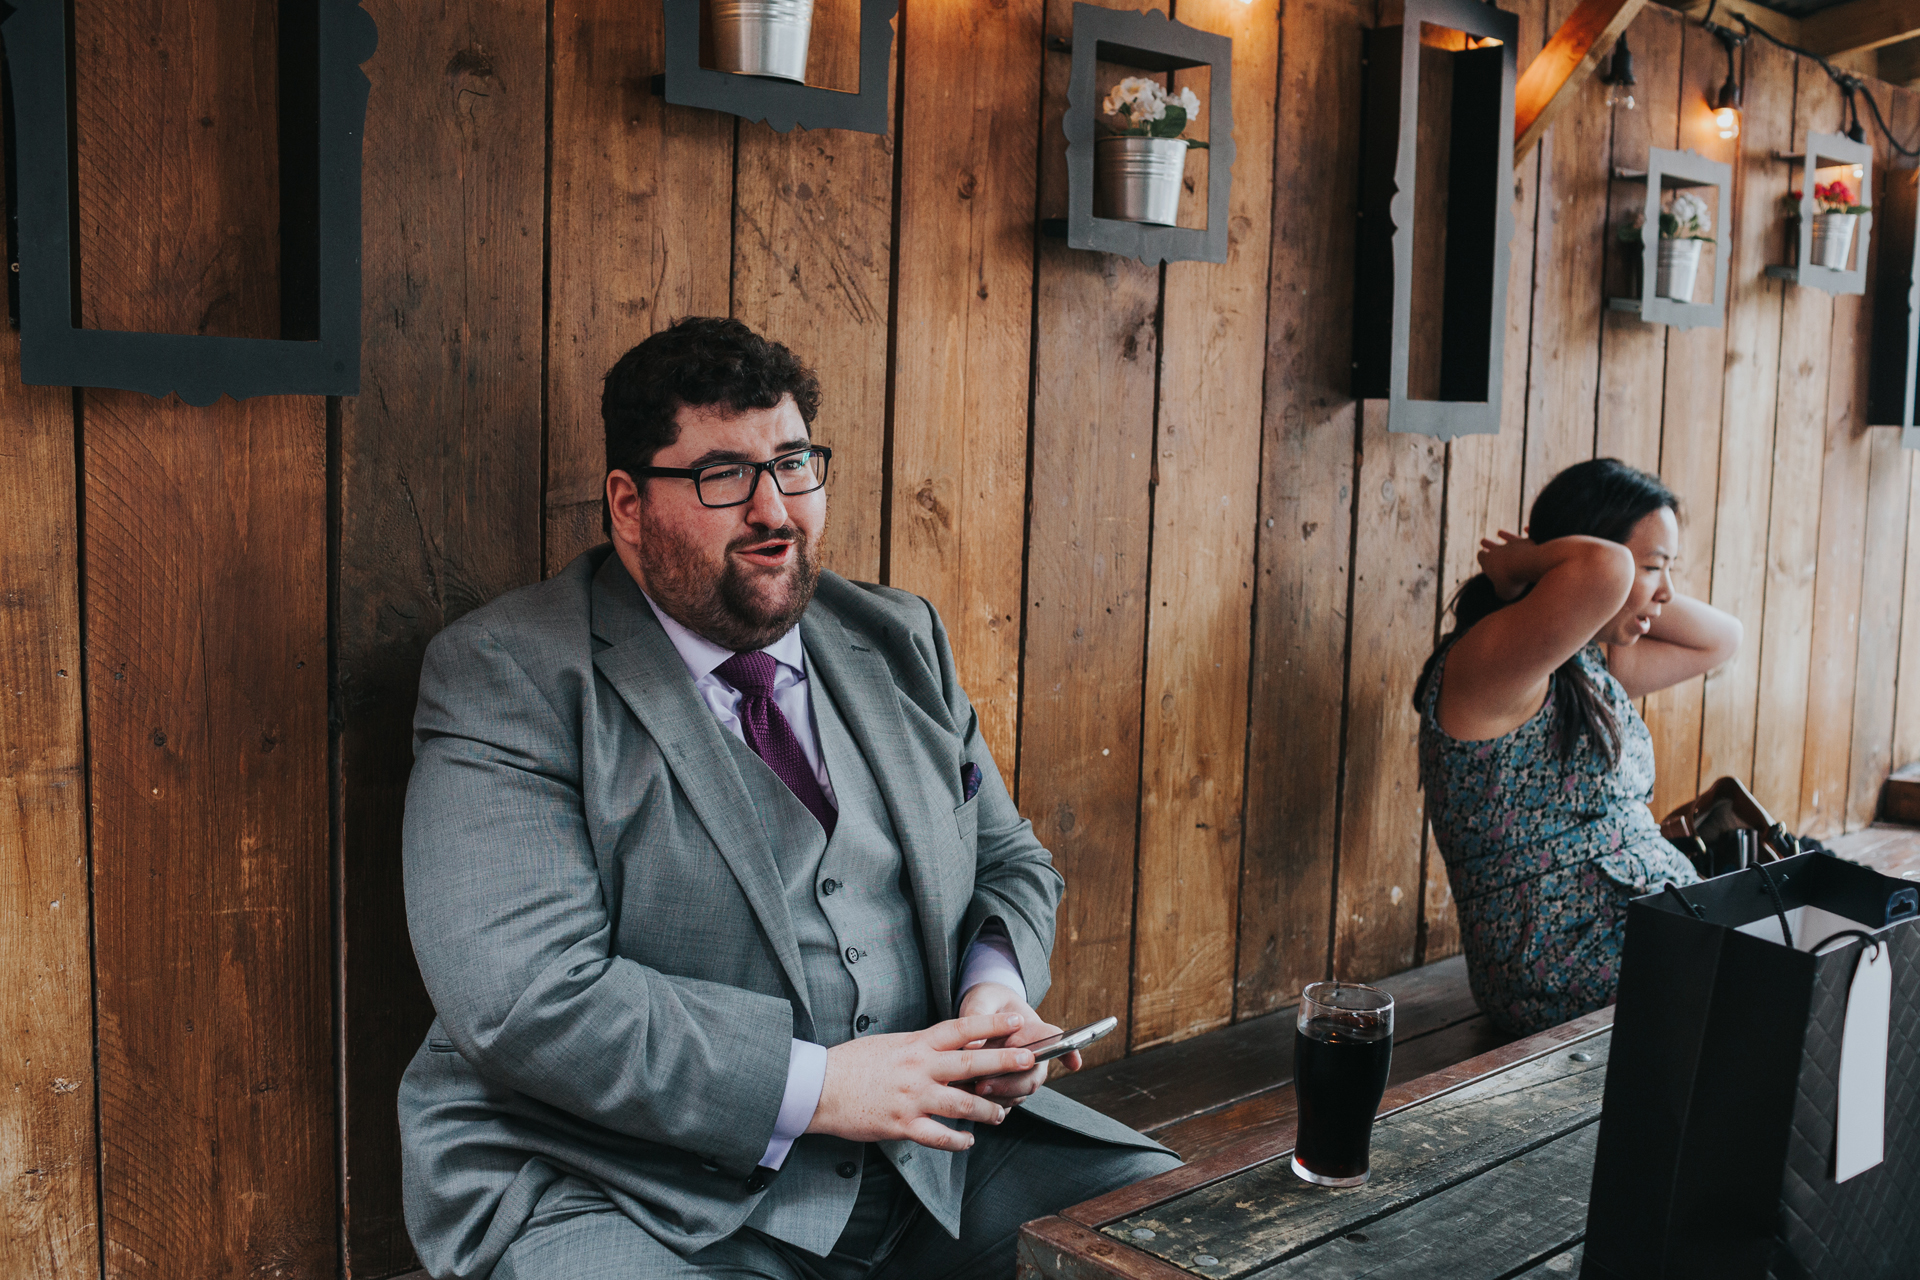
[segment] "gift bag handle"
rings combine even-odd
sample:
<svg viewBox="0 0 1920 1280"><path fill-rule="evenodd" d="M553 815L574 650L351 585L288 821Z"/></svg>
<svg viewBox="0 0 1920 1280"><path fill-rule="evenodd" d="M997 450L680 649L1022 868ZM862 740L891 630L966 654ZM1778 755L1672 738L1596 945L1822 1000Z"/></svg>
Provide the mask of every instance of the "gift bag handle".
<svg viewBox="0 0 1920 1280"><path fill-rule="evenodd" d="M1751 864L1751 869L1758 874L1762 882L1762 891L1771 897L1781 927L1785 945L1791 949L1794 945L1784 902L1779 887L1764 863L1757 861Z"/></svg>

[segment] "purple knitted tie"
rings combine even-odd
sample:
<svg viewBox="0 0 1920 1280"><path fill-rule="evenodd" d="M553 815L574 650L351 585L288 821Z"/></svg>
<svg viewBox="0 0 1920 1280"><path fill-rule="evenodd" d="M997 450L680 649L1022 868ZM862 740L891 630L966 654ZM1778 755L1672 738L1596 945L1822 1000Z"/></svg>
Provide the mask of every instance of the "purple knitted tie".
<svg viewBox="0 0 1920 1280"><path fill-rule="evenodd" d="M838 816L826 797L785 715L771 696L778 665L774 658L763 651L738 653L713 670L742 694L737 712L745 740L818 821L830 839Z"/></svg>

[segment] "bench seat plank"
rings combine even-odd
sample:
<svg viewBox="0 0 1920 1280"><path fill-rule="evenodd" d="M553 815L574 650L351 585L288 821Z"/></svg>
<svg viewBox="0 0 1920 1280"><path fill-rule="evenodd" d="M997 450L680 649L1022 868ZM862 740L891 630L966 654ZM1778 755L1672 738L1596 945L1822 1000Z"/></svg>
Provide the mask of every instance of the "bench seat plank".
<svg viewBox="0 0 1920 1280"><path fill-rule="evenodd" d="M1598 1126L1591 1123L1498 1166L1469 1183L1458 1185L1260 1273L1262 1280L1345 1280L1360 1274L1371 1280L1462 1280L1504 1275L1556 1256L1584 1234ZM1191 1275L1220 1275L1213 1268L1189 1267Z"/></svg>
<svg viewBox="0 0 1920 1280"><path fill-rule="evenodd" d="M1474 1178L1484 1179L1516 1158L1597 1121L1612 1031L1607 1029L1567 1047L1386 1117L1376 1124L1372 1146L1373 1178L1361 1187L1335 1190L1311 1186L1292 1173L1289 1160L1279 1158L1102 1227L1108 1236L1204 1276L1238 1278L1285 1258L1318 1251L1320 1246ZM1209 1264L1192 1264L1194 1257L1217 1259Z"/></svg>

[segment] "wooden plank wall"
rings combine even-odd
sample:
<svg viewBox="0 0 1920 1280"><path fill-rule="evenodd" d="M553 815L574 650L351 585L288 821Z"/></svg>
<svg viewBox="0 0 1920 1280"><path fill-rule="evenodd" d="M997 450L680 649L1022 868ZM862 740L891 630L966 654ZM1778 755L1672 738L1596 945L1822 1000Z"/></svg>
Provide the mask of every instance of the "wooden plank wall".
<svg viewBox="0 0 1920 1280"><path fill-rule="evenodd" d="M1686 503L1680 583L1743 619L1747 644L1724 669L1648 700L1663 809L1725 771L1744 775L1788 824L1826 836L1870 821L1881 777L1920 752L1920 478L1892 433L1863 425L1867 307L1767 278L1784 253L1781 151L1840 123L1838 92L1817 68L1761 43L1750 48L1744 132L1728 143L1707 128L1706 99L1725 71L1717 42L1664 8L1635 21L1639 108L1609 111L1595 82L1516 170L1501 434L1442 443L1389 432L1383 406L1349 394L1353 267L1363 32L1383 18L1380 0L1169 0L1172 17L1234 37L1236 145L1228 262L1157 267L1068 249L1036 228L1065 209L1062 117L1072 0L904 1L889 78L890 134L790 133L665 103L647 91L662 58L658 0L450 0L428 12L365 0L381 31L366 129L363 393L210 405L1 382L4 603L0 616L0 888L8 1109L0 1115L0 1275L388 1276L413 1265L399 1209L393 1089L428 1015L406 942L396 863L411 708L423 645L446 622L600 541L599 378L622 351L678 314L734 314L789 342L827 379L819 437L837 448L829 563L935 600L1003 771L1067 878L1049 1013L1071 1023L1114 1012L1128 1024L1101 1057L1179 1038L1291 1003L1305 980L1381 976L1458 950L1446 869L1424 830L1409 692L1484 533L1521 525L1530 498L1563 465L1603 453L1659 470ZM76 0L83 315L94 325L271 335L277 323L272 61L271 0L155 0L132 19L100 0ZM1731 292L1726 327L1670 333L1604 307L1632 270L1612 233L1641 195L1609 174L1676 144L1735 162L1734 198L1719 218ZM1524 63L1575 0L1516 0ZM851 77L850 27L826 17L816 52L820 75ZM1920 98L1872 84L1902 140L1920 132Z"/></svg>

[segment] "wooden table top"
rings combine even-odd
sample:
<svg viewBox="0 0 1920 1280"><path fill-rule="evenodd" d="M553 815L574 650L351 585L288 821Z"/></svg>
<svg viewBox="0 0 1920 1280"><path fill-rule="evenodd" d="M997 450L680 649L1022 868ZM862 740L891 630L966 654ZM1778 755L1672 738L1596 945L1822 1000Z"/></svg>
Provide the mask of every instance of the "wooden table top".
<svg viewBox="0 0 1920 1280"><path fill-rule="evenodd" d="M1373 1133L1371 1181L1358 1188L1333 1189L1309 1185L1290 1172L1291 1127L1030 1224L1022 1232L1019 1275L1025 1280L1113 1277L1134 1280L1344 1277L1486 1280L1507 1276L1538 1280L1578 1274L1613 1010L1607 1009L1389 1091Z"/></svg>

